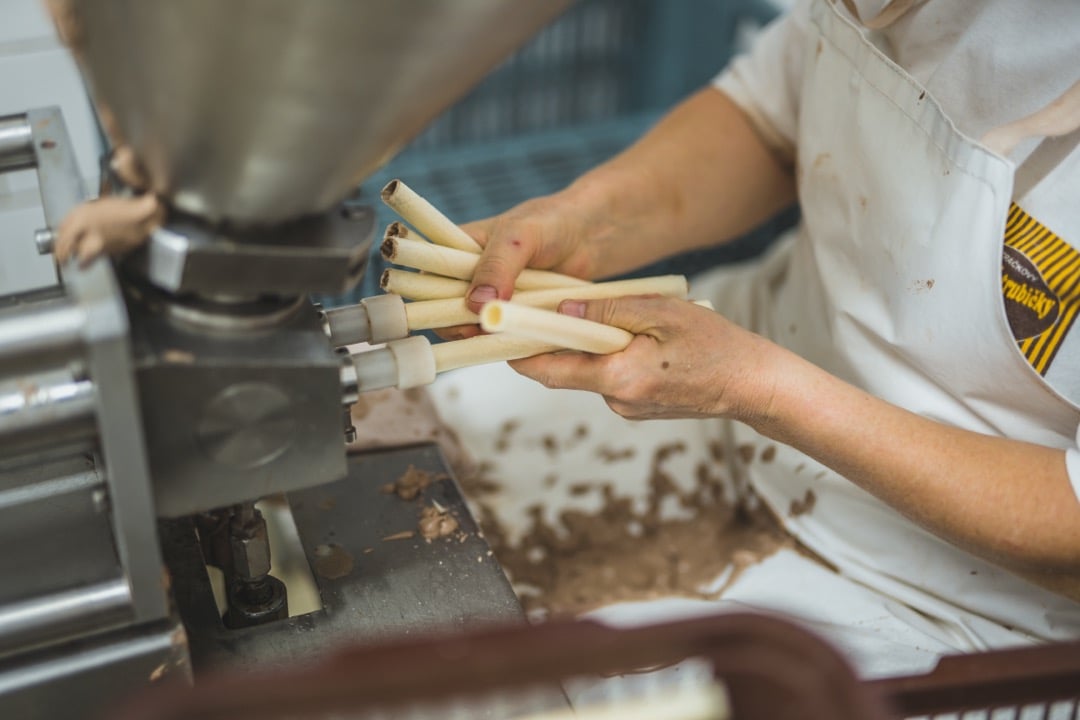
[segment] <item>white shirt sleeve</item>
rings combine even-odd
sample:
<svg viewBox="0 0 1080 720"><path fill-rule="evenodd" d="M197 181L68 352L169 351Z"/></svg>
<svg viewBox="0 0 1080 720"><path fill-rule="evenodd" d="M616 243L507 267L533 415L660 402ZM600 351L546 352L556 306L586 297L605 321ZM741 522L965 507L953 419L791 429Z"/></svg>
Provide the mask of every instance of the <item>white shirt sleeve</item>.
<svg viewBox="0 0 1080 720"><path fill-rule="evenodd" d="M756 39L750 51L735 58L726 69L714 78L712 85L725 93L746 112L762 139L783 157L793 159L797 136L800 94L807 39L809 35L809 0L798 0L793 8L766 27Z"/></svg>

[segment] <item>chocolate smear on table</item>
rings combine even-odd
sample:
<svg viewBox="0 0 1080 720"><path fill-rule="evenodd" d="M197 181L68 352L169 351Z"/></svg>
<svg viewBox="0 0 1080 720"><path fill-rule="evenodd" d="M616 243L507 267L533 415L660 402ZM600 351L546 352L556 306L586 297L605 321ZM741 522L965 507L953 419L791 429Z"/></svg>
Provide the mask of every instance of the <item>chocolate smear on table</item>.
<svg viewBox="0 0 1080 720"><path fill-rule="evenodd" d="M382 486L381 491L386 494L395 494L400 498L407 501L416 499L424 489L428 487L432 482L448 478L445 473L435 473L417 468L410 464L404 473L393 482Z"/></svg>
<svg viewBox="0 0 1080 720"><path fill-rule="evenodd" d="M720 464L709 457L697 466L694 487L683 491L663 465L670 456L687 451L683 443L671 443L655 450L644 509L630 497L619 497L611 483L592 483L594 490L603 494L603 507L596 513L567 508L550 524L542 504L529 508L529 526L519 542L512 544L491 506L478 499L478 521L497 558L515 585L527 610L551 616L570 616L616 602L646 600L664 597L716 598L723 594L743 570L785 547L796 548L795 542L760 501L750 493L735 501L728 498ZM660 512L673 505L680 509L674 518Z"/></svg>

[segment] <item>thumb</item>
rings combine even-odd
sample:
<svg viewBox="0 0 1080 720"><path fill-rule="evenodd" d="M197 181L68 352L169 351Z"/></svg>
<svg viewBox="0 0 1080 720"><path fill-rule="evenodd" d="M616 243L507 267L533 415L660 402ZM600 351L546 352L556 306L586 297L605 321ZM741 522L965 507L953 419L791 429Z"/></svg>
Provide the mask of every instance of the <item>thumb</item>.
<svg viewBox="0 0 1080 720"><path fill-rule="evenodd" d="M490 233L475 269L471 284L466 296L468 308L477 314L486 303L496 299L507 300L512 296L516 279L522 270L526 268L533 254L530 250L530 243L516 233L508 236Z"/></svg>

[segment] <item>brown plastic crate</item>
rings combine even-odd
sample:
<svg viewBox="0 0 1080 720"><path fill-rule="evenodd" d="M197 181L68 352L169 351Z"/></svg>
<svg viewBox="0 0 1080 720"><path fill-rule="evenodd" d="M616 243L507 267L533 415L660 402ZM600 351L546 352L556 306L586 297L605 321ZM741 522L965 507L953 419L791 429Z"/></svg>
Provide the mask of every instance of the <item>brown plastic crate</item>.
<svg viewBox="0 0 1080 720"><path fill-rule="evenodd" d="M143 695L115 715L116 720L222 720L335 717L380 718L520 717L517 713L500 715L497 709L507 698L547 692L572 678L619 675L699 659L726 688L735 719L890 720L916 716L990 718L1075 717L1080 676L1080 642L944 658L931 674L860 683L845 660L825 642L784 620L753 614L722 614L714 617L620 631L587 621L553 623L351 649L333 654L317 665L267 673L222 675L205 679L194 689L168 686Z"/></svg>

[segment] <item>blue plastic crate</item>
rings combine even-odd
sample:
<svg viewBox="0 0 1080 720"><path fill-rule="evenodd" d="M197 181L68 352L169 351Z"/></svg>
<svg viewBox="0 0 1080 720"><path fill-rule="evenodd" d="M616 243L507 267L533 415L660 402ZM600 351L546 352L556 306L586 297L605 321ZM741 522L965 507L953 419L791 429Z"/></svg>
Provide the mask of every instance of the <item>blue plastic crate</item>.
<svg viewBox="0 0 1080 720"><path fill-rule="evenodd" d="M377 208L377 233L398 218L379 201L379 191L389 180L399 177L453 220L461 223L497 214L524 200L561 189L573 179L631 144L671 105L709 81L739 48L740 38L776 15L768 0L582 0L483 80L467 97L449 109L386 166L362 183L356 198ZM634 273L678 272L690 275L720 262L743 259L757 254L793 218L789 213L744 238L720 249L693 252ZM364 281L348 296L322 299L329 306L379 293L378 280L385 265L375 246Z"/></svg>

